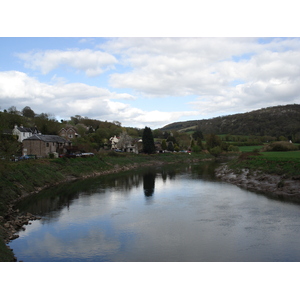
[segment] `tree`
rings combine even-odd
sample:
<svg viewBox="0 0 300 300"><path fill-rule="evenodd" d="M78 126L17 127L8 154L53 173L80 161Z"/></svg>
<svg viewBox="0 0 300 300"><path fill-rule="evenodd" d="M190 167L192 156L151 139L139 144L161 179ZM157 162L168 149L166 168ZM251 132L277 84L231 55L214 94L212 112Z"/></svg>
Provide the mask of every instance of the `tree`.
<svg viewBox="0 0 300 300"><path fill-rule="evenodd" d="M2 158L9 159L13 156L11 155L17 155L21 153L22 148L22 144L19 142L17 140L16 136L12 135L4 134L0 134L0 155Z"/></svg>
<svg viewBox="0 0 300 300"><path fill-rule="evenodd" d="M121 127L121 122L117 121L113 121L113 125L114 124L117 126Z"/></svg>
<svg viewBox="0 0 300 300"><path fill-rule="evenodd" d="M202 132L198 129L193 133L192 137L196 140L201 139L202 140L204 138Z"/></svg>
<svg viewBox="0 0 300 300"><path fill-rule="evenodd" d="M166 150L167 148L166 140L164 139L162 142L161 146L162 150Z"/></svg>
<svg viewBox="0 0 300 300"><path fill-rule="evenodd" d="M20 113L15 106L12 106L8 108L8 112L11 114L18 114L19 116Z"/></svg>
<svg viewBox="0 0 300 300"><path fill-rule="evenodd" d="M24 117L33 118L35 117L35 113L34 112L29 106L25 106L22 111L22 114Z"/></svg>
<svg viewBox="0 0 300 300"><path fill-rule="evenodd" d="M168 143L167 150L173 152L174 150L174 145L172 141L169 141Z"/></svg>
<svg viewBox="0 0 300 300"><path fill-rule="evenodd" d="M216 147L211 148L209 152L210 152L210 154L216 157L220 155L222 151L221 147L220 146L216 146Z"/></svg>
<svg viewBox="0 0 300 300"><path fill-rule="evenodd" d="M219 146L221 146L221 141L219 137L214 134L210 134L208 135L207 135L205 139L206 141L206 146L209 151L212 148Z"/></svg>
<svg viewBox="0 0 300 300"><path fill-rule="evenodd" d="M149 154L155 153L155 147L154 140L153 136L152 131L149 127L145 127L142 138L143 142L143 152Z"/></svg>
<svg viewBox="0 0 300 300"><path fill-rule="evenodd" d="M196 144L196 145L200 147L200 149L203 149L204 148L203 145L201 138L198 138Z"/></svg>

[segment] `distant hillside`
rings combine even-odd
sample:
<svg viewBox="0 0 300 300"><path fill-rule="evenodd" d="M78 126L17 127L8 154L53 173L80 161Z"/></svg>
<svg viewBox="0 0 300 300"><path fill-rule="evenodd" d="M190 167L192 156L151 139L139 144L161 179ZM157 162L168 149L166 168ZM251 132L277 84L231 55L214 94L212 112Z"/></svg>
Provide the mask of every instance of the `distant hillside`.
<svg viewBox="0 0 300 300"><path fill-rule="evenodd" d="M271 136L276 137L283 136L291 138L295 141L300 141L300 105L296 104L279 106L264 108L246 113L237 114L202 120L195 120L183 122L177 122L164 126L161 130L167 130L186 131L195 130L197 126L204 134L214 133L217 134L246 135Z"/></svg>

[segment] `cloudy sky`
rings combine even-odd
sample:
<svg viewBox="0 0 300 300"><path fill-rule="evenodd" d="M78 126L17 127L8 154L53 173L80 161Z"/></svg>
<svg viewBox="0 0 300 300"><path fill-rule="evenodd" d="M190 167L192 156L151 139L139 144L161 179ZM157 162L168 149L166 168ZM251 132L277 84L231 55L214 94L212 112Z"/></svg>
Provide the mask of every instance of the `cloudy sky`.
<svg viewBox="0 0 300 300"><path fill-rule="evenodd" d="M300 38L217 38L165 37L153 38L147 37L95 38L73 37L43 38L1 37L0 42L0 110L15 106L20 110L29 105L36 113L50 113L59 119L68 119L72 116L79 115L95 119L111 121L116 120L125 126L158 128L172 122L185 120L204 119L229 114L245 112L264 107L294 103L300 104Z"/></svg>
<svg viewBox="0 0 300 300"><path fill-rule="evenodd" d="M158 128L173 122L208 118L249 111L270 106L300 103L300 39L297 33L297 9L293 9L293 1L287 0L284 7L277 2L266 0L264 7L261 1L253 0L249 6L241 6L239 1L231 0L225 1L213 0L200 7L198 1L186 0L183 5L180 1L153 1L150 6L134 0L122 1L111 1L104 5L92 0L86 0L85 6L73 1L53 1L51 6L41 5L41 1L30 0L6 2L0 22L0 111L15 105L18 111L29 105L36 113L49 113L59 120L78 115L104 121L119 121L125 126Z"/></svg>

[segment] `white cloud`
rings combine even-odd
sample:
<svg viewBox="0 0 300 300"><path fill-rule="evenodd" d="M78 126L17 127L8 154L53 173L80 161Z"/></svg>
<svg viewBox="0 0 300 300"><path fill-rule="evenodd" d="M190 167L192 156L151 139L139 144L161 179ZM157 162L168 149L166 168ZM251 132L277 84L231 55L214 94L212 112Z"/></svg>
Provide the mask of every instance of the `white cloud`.
<svg viewBox="0 0 300 300"><path fill-rule="evenodd" d="M200 114L217 112L216 115L232 111L241 111L274 105L299 102L300 56L300 39L267 39L263 41L252 38L131 38L121 38L112 40L101 46L104 50L121 55L120 62L132 69L126 73L115 73L110 76L110 84L116 88L132 88L137 94L147 97L177 96L196 95L200 101L194 101L190 103ZM241 83L234 87L235 82Z"/></svg>
<svg viewBox="0 0 300 300"><path fill-rule="evenodd" d="M6 109L12 106L16 106L19 110L28 105L37 113L50 113L60 118L67 119L75 115L87 116L95 119L112 121L117 120L121 122L124 126L134 126L139 127L150 126L161 126L176 120L180 116L196 114L193 112L167 112L151 111L147 112L115 100L126 100L135 98L129 94L124 93L120 94L101 88L80 83L71 83L67 84L61 81L53 84L40 83L37 79L30 77L24 73L15 71L9 71L7 72L0 72L0 94L1 108Z"/></svg>
<svg viewBox="0 0 300 300"><path fill-rule="evenodd" d="M88 49L82 50L70 50L66 51L56 50L50 50L34 52L22 53L16 54L19 58L25 61L25 67L30 68L36 70L40 70L44 74L46 74L60 66L68 66L76 69L85 72L88 77L96 76L113 67L117 63L117 59L113 55L100 51L95 51Z"/></svg>

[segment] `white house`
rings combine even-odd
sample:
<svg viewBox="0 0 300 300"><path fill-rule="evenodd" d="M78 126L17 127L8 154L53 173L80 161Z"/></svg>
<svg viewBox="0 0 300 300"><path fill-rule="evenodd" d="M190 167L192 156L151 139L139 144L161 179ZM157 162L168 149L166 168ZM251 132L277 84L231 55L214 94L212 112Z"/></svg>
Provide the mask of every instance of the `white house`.
<svg viewBox="0 0 300 300"><path fill-rule="evenodd" d="M23 125L22 124L19 128L17 125L15 125L13 131L12 129L12 134L18 136L18 141L21 142L25 139L30 137L34 134L41 134L36 127L32 129L30 128L23 127Z"/></svg>
<svg viewBox="0 0 300 300"><path fill-rule="evenodd" d="M117 145L119 141L119 139L115 136L110 138L111 145L111 149L117 149Z"/></svg>

